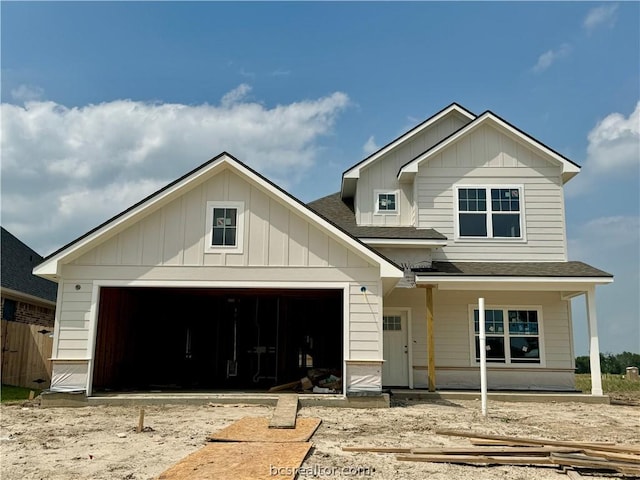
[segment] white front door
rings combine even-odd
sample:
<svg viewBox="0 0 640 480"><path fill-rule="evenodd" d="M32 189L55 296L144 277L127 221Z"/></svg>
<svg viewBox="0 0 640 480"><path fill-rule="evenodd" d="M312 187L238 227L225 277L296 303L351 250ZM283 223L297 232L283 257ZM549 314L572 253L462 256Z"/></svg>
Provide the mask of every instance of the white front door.
<svg viewBox="0 0 640 480"><path fill-rule="evenodd" d="M383 349L384 361L382 369L382 382L384 386L388 386L405 387L409 385L408 352L408 336L407 315L407 311L401 311L385 310L383 317Z"/></svg>

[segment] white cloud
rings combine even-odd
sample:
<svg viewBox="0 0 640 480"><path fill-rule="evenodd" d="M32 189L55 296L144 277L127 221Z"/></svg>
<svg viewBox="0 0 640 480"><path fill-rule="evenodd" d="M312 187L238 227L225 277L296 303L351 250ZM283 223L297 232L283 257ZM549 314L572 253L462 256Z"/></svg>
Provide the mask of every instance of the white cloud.
<svg viewBox="0 0 640 480"><path fill-rule="evenodd" d="M40 253L46 253L64 244L222 151L227 151L286 188L300 180L313 165L320 148L319 139L330 132L339 114L350 103L346 94L337 92L325 97L272 107L245 100L251 86L243 84L225 95L219 105L187 105L120 100L72 108L50 101L28 101L24 105L2 104L2 221L4 226Z"/></svg>
<svg viewBox="0 0 640 480"><path fill-rule="evenodd" d="M565 43L558 48L554 50L549 50L540 55L536 63L532 69L534 73L540 73L546 70L554 63L558 60L567 56L571 53L572 49L570 44Z"/></svg>
<svg viewBox="0 0 640 480"><path fill-rule="evenodd" d="M582 260L589 258L595 259L601 256L603 246L605 246L610 257L613 252L620 251L630 246L640 247L640 217L627 215L615 215L592 219L577 228L576 236L569 241L569 255L571 259Z"/></svg>
<svg viewBox="0 0 640 480"><path fill-rule="evenodd" d="M363 151L365 155L369 155L377 151L380 147L376 144L374 136L370 136L363 146Z"/></svg>
<svg viewBox="0 0 640 480"><path fill-rule="evenodd" d="M11 90L10 94L13 100L19 102L24 102L37 100L42 98L44 94L44 90L40 87L25 85L21 85L16 88Z"/></svg>
<svg viewBox="0 0 640 480"><path fill-rule="evenodd" d="M590 32L601 26L613 27L615 23L618 4L609 4L597 7L590 10L584 20L583 27Z"/></svg>
<svg viewBox="0 0 640 480"><path fill-rule="evenodd" d="M587 166L597 172L603 172L626 169L640 164L640 102L638 102L633 112L627 117L619 113L612 113L599 122L588 134Z"/></svg>

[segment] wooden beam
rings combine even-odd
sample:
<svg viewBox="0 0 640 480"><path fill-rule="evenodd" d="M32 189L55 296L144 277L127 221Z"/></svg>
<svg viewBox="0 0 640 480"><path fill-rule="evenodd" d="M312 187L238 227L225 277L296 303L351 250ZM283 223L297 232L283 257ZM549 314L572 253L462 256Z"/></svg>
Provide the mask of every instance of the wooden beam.
<svg viewBox="0 0 640 480"><path fill-rule="evenodd" d="M552 460L548 457L542 456L494 456L472 455L431 455L409 454L401 454L396 456L396 460L403 461L425 462L440 463L450 463L491 464L514 465L518 464L533 465L546 465L553 464Z"/></svg>
<svg viewBox="0 0 640 480"><path fill-rule="evenodd" d="M419 448L413 448L410 453L414 454L443 455L473 455L506 456L547 456L551 453L578 453L583 450L579 448L559 447L550 446L534 447L523 446L521 447L441 447ZM396 452L400 454L405 452Z"/></svg>
<svg viewBox="0 0 640 480"><path fill-rule="evenodd" d="M475 439L480 438L492 440L506 441L513 444L551 446L560 446L574 448L585 448L584 442L561 441L555 440L527 438L506 436L483 434L473 432L452 430L439 430L434 433L441 435L455 436ZM640 450L637 446L613 445L604 445L595 446L590 449L608 452L612 452L634 454Z"/></svg>
<svg viewBox="0 0 640 480"><path fill-rule="evenodd" d="M389 447L357 447L355 446L351 447L347 446L342 448L342 451L349 452L358 452L381 453L411 453L412 449L411 448Z"/></svg>
<svg viewBox="0 0 640 480"><path fill-rule="evenodd" d="M435 357L434 336L433 298L433 289L430 285L425 287L426 297L426 313L427 335L428 370L428 388L430 392L434 392L436 388Z"/></svg>

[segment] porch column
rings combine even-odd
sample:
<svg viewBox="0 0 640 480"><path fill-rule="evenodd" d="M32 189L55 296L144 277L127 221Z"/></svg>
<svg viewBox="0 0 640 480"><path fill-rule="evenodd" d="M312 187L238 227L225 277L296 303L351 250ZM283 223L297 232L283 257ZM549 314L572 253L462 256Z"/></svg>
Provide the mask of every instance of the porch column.
<svg viewBox="0 0 640 480"><path fill-rule="evenodd" d="M587 319L588 323L588 332L590 340L589 352L590 356L590 366L592 386L591 395L603 395L601 376L599 342L597 330L597 321L595 295L595 286L590 286L585 293Z"/></svg>
<svg viewBox="0 0 640 480"><path fill-rule="evenodd" d="M430 285L425 287L426 299L426 315L427 333L428 367L428 388L430 392L434 392L436 389L435 356L434 347L434 334L433 301L433 289Z"/></svg>

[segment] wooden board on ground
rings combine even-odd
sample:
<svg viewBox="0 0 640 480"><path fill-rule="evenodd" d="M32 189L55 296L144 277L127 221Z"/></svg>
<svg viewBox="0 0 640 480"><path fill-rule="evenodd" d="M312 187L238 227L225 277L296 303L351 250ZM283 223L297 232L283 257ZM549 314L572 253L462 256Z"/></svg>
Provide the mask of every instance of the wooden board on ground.
<svg viewBox="0 0 640 480"><path fill-rule="evenodd" d="M246 480L294 480L296 472L306 457L312 445L310 442L282 443L255 443L239 442L237 443L210 443L182 460L159 476L157 480L196 480L223 479Z"/></svg>
<svg viewBox="0 0 640 480"><path fill-rule="evenodd" d="M456 436L470 438L479 438L493 440L506 441L514 444L529 445L551 446L578 447L584 447L584 443L569 441L560 441L556 440L528 438L494 435L484 434L480 434L472 432L452 430L437 430L436 434L441 435ZM593 447L593 449L609 452L629 453L632 454L640 453L640 448L634 445L600 445L597 447Z"/></svg>
<svg viewBox="0 0 640 480"><path fill-rule="evenodd" d="M289 429L269 429L269 419L265 417L244 417L225 428L207 437L207 441L222 442L272 442L277 443L300 442L308 441L315 432L321 423L321 419L315 418L302 417L297 419L295 428Z"/></svg>
<svg viewBox="0 0 640 480"><path fill-rule="evenodd" d="M298 394L283 394L278 396L278 401L276 407L269 424L269 428L290 429L295 428L298 408Z"/></svg>
<svg viewBox="0 0 640 480"><path fill-rule="evenodd" d="M401 454L396 456L396 460L404 461L442 463L461 464L481 464L526 465L548 465L553 463L549 457L539 456L494 456L472 455L434 455L412 454Z"/></svg>

